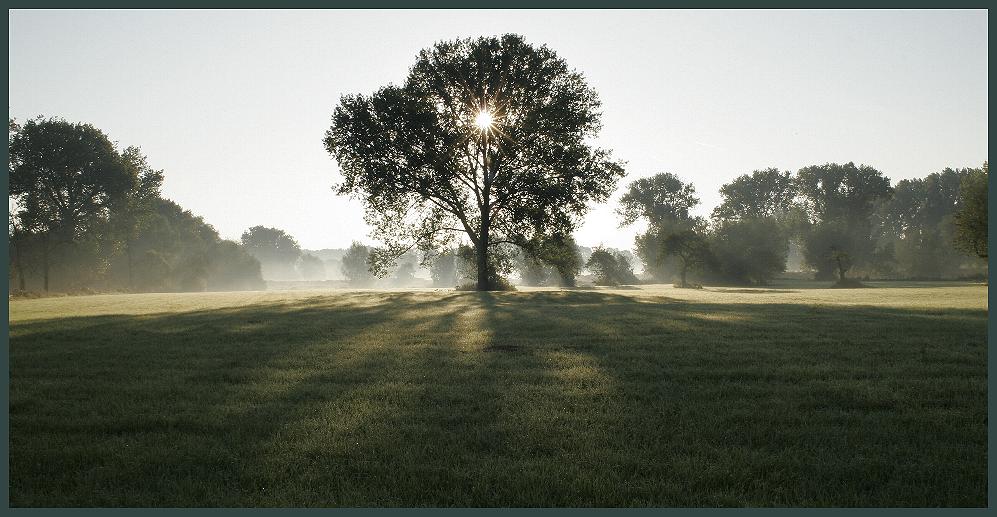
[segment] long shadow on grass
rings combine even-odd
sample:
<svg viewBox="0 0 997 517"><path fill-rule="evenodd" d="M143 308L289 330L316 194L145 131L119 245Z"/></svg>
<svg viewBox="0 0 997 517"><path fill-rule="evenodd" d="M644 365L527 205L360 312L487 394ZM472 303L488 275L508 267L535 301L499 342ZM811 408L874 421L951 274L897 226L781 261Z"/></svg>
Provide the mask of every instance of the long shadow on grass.
<svg viewBox="0 0 997 517"><path fill-rule="evenodd" d="M71 318L15 324L11 332L11 500L14 505L325 506L717 506L769 505L894 506L981 505L986 502L986 311L835 307L788 304L714 304L578 291L518 293L359 293L321 296L295 302L176 314Z"/></svg>

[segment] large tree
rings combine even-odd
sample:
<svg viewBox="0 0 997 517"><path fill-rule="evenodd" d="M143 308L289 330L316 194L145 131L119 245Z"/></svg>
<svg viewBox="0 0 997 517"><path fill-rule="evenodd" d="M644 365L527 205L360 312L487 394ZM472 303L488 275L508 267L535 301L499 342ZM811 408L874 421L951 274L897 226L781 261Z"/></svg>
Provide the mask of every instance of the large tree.
<svg viewBox="0 0 997 517"><path fill-rule="evenodd" d="M134 268L136 259L135 242L139 235L147 228L155 214L155 206L160 197L160 191L164 177L163 170L154 170L148 163L140 148L132 146L124 150L122 157L128 167L133 168L137 180L133 185L112 208L110 218L109 236L115 250L119 248L125 253L127 276L127 285L129 289L134 287Z"/></svg>
<svg viewBox="0 0 997 517"><path fill-rule="evenodd" d="M370 248L358 242L353 242L344 255L342 259L341 272L351 286L360 287L368 287L373 283L374 279L370 271Z"/></svg>
<svg viewBox="0 0 997 517"><path fill-rule="evenodd" d="M17 128L12 126L9 142L9 193L14 204L12 214L22 231L36 235L39 243L45 291L49 288L50 256L60 245L77 243L95 234L94 229L106 223L112 207L118 204L138 181L138 169L130 166L103 132L89 124L73 123L54 118L36 118Z"/></svg>
<svg viewBox="0 0 997 517"><path fill-rule="evenodd" d="M767 283L774 275L785 271L790 238L789 231L795 191L791 174L774 168L768 168L743 175L722 186L720 192L724 201L712 211L713 230L710 242L718 272L727 280L743 282Z"/></svg>
<svg viewBox="0 0 997 517"><path fill-rule="evenodd" d="M620 199L620 206L617 213L621 220L620 226L627 226L639 221L647 223L647 230L635 237L635 251L643 264L645 273L662 282L667 281L679 267L678 261L672 256L662 254L663 241L671 235L689 229L696 223L690 212L700 203L693 185L682 181L677 175L665 172L654 176L633 181Z"/></svg>
<svg viewBox="0 0 997 517"><path fill-rule="evenodd" d="M373 267L383 274L385 265L415 245L428 252L467 239L474 248L478 290L491 289L495 276L491 259L496 247L508 243L524 247L555 235L567 235L580 222L589 202L605 200L624 173L622 165L611 158L610 152L588 144L600 129L600 101L583 77L547 46L533 46L518 35L443 41L420 52L404 84L385 86L372 95L343 96L334 113L332 126L326 133L325 146L339 164L344 180L335 187L338 194L357 196L366 206L366 219L385 246L374 253Z"/></svg>
<svg viewBox="0 0 997 517"><path fill-rule="evenodd" d="M958 248L983 258L988 258L988 164L986 161L982 168L968 173L961 182L959 193L959 208L955 215L956 232L955 241Z"/></svg>
<svg viewBox="0 0 997 517"><path fill-rule="evenodd" d="M818 278L831 278L838 264L831 257L847 254L852 264L859 266L870 266L875 250L875 242L872 237L872 216L878 205L893 193L889 179L873 167L849 163L843 164L830 163L805 167L798 171L795 182L803 218L799 230L807 262L816 270Z"/></svg>

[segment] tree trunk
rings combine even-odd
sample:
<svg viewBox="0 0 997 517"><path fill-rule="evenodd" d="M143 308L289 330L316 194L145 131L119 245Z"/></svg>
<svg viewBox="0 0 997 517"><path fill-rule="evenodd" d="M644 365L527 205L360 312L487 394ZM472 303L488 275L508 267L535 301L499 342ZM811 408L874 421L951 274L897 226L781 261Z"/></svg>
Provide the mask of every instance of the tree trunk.
<svg viewBox="0 0 997 517"><path fill-rule="evenodd" d="M481 291L486 291L491 290L488 263L488 234L485 228L482 232L482 237L479 243L476 247L476 261L477 277L476 290Z"/></svg>
<svg viewBox="0 0 997 517"><path fill-rule="evenodd" d="M682 264L681 275L681 287L686 287L688 286L687 281L687 262L683 260Z"/></svg>

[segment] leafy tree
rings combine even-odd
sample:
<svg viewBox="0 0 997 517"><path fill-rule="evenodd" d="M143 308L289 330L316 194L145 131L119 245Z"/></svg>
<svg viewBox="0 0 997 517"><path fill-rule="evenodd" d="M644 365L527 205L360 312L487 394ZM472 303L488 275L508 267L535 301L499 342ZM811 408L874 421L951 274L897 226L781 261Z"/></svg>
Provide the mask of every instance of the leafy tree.
<svg viewBox="0 0 997 517"><path fill-rule="evenodd" d="M701 231L695 228L688 228L669 234L662 242L662 254L666 256L671 255L676 256L680 262L680 278L682 287L688 287L687 276L688 271L702 268L711 265L713 258L707 238Z"/></svg>
<svg viewBox="0 0 997 517"><path fill-rule="evenodd" d="M357 242L353 242L342 259L342 273L350 285L360 287L366 287L373 283L374 277L370 270L370 248Z"/></svg>
<svg viewBox="0 0 997 517"><path fill-rule="evenodd" d="M872 237L872 216L879 203L888 198L892 192L889 180L879 171L869 166L858 166L850 162L843 165L831 163L805 167L798 172L795 182L796 190L801 200L799 207L804 217L800 229L808 264L817 269L817 278L828 278L833 275L833 262L828 259L832 247L848 255L854 265L870 265L875 248L875 242Z"/></svg>
<svg viewBox="0 0 997 517"><path fill-rule="evenodd" d="M539 259L553 268L558 285L564 287L575 287L577 277L583 265L577 244L571 235L554 235L539 246L538 255Z"/></svg>
<svg viewBox="0 0 997 517"><path fill-rule="evenodd" d="M878 247L874 254L874 265L879 272L897 273L911 278L936 278L958 274L962 266L969 265L965 257L946 243L953 242L955 231L954 216L958 207L959 184L962 178L972 173L971 169L954 169L948 168L920 179L907 179L899 181L893 189L893 195L883 201L873 215L873 231Z"/></svg>
<svg viewBox="0 0 997 517"><path fill-rule="evenodd" d="M630 184L627 191L620 199L617 213L621 219L621 226L627 226L643 219L652 227L666 227L678 221L686 221L690 219L690 211L701 202L695 194L694 185L684 183L674 174L666 172L651 177L638 179Z"/></svg>
<svg viewBox="0 0 997 517"><path fill-rule="evenodd" d="M637 284L638 280L634 274L629 259L621 253L601 247L597 247L592 252L585 266L594 276L596 285L602 285L615 286L625 284Z"/></svg>
<svg viewBox="0 0 997 517"><path fill-rule="evenodd" d="M988 224L988 165L986 161L981 170L971 172L964 177L960 185L959 198L959 208L955 216L955 224L957 229L955 237L955 243L958 248L969 253L973 253L982 258L988 258L987 228Z"/></svg>
<svg viewBox="0 0 997 517"><path fill-rule="evenodd" d="M663 282L668 280L677 268L677 261L661 253L663 242L669 235L689 228L695 223L690 211L700 203L693 185L684 183L673 173L662 173L652 177L639 179L630 184L626 193L621 197L620 206L617 212L621 219L621 226L627 226L638 221L645 221L648 225L646 232L637 235L635 239L635 251L643 264L645 273L650 274L655 280Z"/></svg>
<svg viewBox="0 0 997 517"><path fill-rule="evenodd" d="M205 284L208 290L217 291L240 290L260 290L265 288L265 283L262 279L260 263L237 242L218 239L213 242L206 254L207 263Z"/></svg>
<svg viewBox="0 0 997 517"><path fill-rule="evenodd" d="M241 242L248 252L259 260L263 269L263 277L273 279L293 279L297 277L295 266L302 253L301 249L296 240L281 229L260 226L253 226L241 235Z"/></svg>
<svg viewBox="0 0 997 517"><path fill-rule="evenodd" d="M319 258L313 255L306 253L302 253L297 264L298 271L302 279L313 281L320 281L326 279L326 274L325 263Z"/></svg>
<svg viewBox="0 0 997 517"><path fill-rule="evenodd" d="M710 240L716 269L726 279L741 282L767 283L774 275L785 271L790 238L789 228L793 220L793 201L795 194L792 176L789 172L781 172L777 169L770 168L743 175L721 187L722 203L712 211L714 232Z"/></svg>
<svg viewBox="0 0 997 517"><path fill-rule="evenodd" d="M723 197L723 202L713 210L712 216L713 220L728 221L774 217L787 213L791 209L795 192L790 172L781 172L773 167L762 170L756 170L749 175L745 174L722 186L720 192Z"/></svg>
<svg viewBox="0 0 997 517"><path fill-rule="evenodd" d="M577 278L582 266L582 262L577 245L571 235L557 235L540 242L535 242L524 248L518 258L517 267L520 273L521 280L524 284L537 286L554 284L564 287L572 287L576 285Z"/></svg>
<svg viewBox="0 0 997 517"><path fill-rule="evenodd" d="M154 205L160 198L160 191L164 177L163 171L154 170L147 162L146 158L138 147L129 147L124 150L122 157L127 166L133 169L137 179L132 188L125 192L120 201L112 206L110 217L110 230L112 240L121 246L126 257L127 277L127 286L132 289L134 281L134 263L136 258L134 250L134 241L142 231L146 229L154 214Z"/></svg>
<svg viewBox="0 0 997 517"><path fill-rule="evenodd" d="M37 118L29 121L11 134L9 142L9 191L15 206L13 214L22 229L39 237L45 291L49 290L50 257L58 246L76 244L93 233L94 229L105 223L112 206L119 202L138 180L135 169L124 160L104 133L89 124L70 123L60 119Z"/></svg>
<svg viewBox="0 0 997 517"><path fill-rule="evenodd" d="M717 227L709 240L715 261L714 265L725 278L740 282L752 282L764 285L776 275L785 271L789 246L785 230L773 216L722 220Z"/></svg>
<svg viewBox="0 0 997 517"><path fill-rule="evenodd" d="M386 264L414 245L424 250L441 248L466 238L474 248L478 290L490 289L495 276L491 257L502 244L524 245L554 235L570 233L591 201L605 201L624 171L621 164L612 160L609 152L588 145L600 128L600 104L596 92L550 48L532 46L516 35L441 42L420 52L403 85L383 87L372 95L344 96L335 111L324 144L340 165L344 180L335 187L338 194L358 197L365 205L367 221L386 245L374 254L375 269L382 274Z"/></svg>

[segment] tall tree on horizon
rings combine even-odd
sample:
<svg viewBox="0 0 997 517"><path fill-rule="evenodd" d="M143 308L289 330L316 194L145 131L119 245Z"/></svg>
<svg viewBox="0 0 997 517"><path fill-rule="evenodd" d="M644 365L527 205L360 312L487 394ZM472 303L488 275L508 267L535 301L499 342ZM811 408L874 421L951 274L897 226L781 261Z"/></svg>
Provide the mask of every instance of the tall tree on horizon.
<svg viewBox="0 0 997 517"><path fill-rule="evenodd" d="M9 142L9 194L13 203L12 214L23 231L38 237L43 273L44 290L49 291L49 275L52 253L61 246L75 244L95 234L94 230L107 222L111 210L138 181L138 169L130 166L103 132L89 124L71 123L61 119L40 117L28 121L18 127L11 124Z"/></svg>
<svg viewBox="0 0 997 517"><path fill-rule="evenodd" d="M622 164L613 160L609 151L593 147L588 143L600 130L600 102L595 91L550 48L528 44L521 36L509 34L499 37L484 37L440 42L420 52L403 85L383 87L372 95L344 95L334 112L332 125L325 135L325 146L340 166L344 180L335 186L337 194L354 196L363 202L374 237L386 244L372 253L372 268L383 275L388 264L413 246L428 252L470 240L475 253L477 290L493 289L496 279L493 257L499 245L512 244L525 248L535 243L571 234L592 201L604 202L624 173Z"/></svg>

